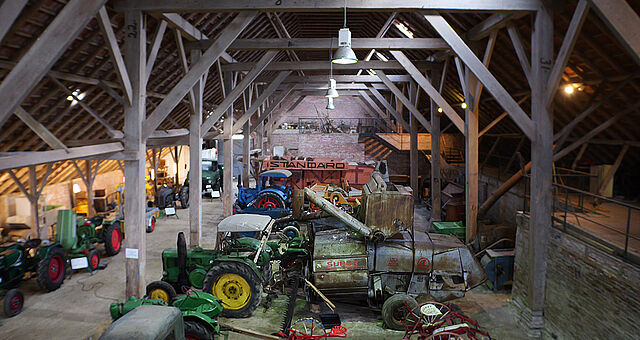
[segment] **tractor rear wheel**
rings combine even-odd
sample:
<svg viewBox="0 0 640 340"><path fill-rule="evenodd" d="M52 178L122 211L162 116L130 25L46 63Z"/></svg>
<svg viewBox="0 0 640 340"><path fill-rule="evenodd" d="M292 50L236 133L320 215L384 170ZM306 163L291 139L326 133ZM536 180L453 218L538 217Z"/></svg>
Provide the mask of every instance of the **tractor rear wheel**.
<svg viewBox="0 0 640 340"><path fill-rule="evenodd" d="M396 293L387 299L384 303L382 309L382 315L385 326L388 328L396 330L405 330L404 323L403 323L407 314L411 313L414 308L418 306L417 300L408 294Z"/></svg>
<svg viewBox="0 0 640 340"><path fill-rule="evenodd" d="M97 270L100 262L100 258L97 249L91 249L87 254L88 265L90 270L92 272Z"/></svg>
<svg viewBox="0 0 640 340"><path fill-rule="evenodd" d="M189 186L183 186L180 188L179 197L179 198L181 205L182 208L185 209L189 207Z"/></svg>
<svg viewBox="0 0 640 340"><path fill-rule="evenodd" d="M169 305L175 299L177 295L175 290L172 285L167 282L163 281L152 281L146 288L146 295L151 299L160 299L164 301Z"/></svg>
<svg viewBox="0 0 640 340"><path fill-rule="evenodd" d="M228 262L216 263L208 272L204 280L203 291L210 293L220 300L224 309L221 316L236 318L245 318L251 316L254 310L259 306L262 299L262 282L257 275L248 265L238 262Z"/></svg>
<svg viewBox="0 0 640 340"><path fill-rule="evenodd" d="M146 229L146 232L149 233L153 232L155 230L156 220L155 216L151 216L149 224Z"/></svg>
<svg viewBox="0 0 640 340"><path fill-rule="evenodd" d="M107 256L113 256L119 253L122 245L122 231L120 227L120 222L115 221L106 228L104 233L105 249Z"/></svg>
<svg viewBox="0 0 640 340"><path fill-rule="evenodd" d="M200 322L193 320L185 320L184 322L185 340L212 340L213 336L210 330Z"/></svg>
<svg viewBox="0 0 640 340"><path fill-rule="evenodd" d="M64 251L60 248L55 248L51 249L47 257L41 260L38 265L37 274L37 282L40 288L49 291L57 290L63 283L65 276L66 261Z"/></svg>
<svg viewBox="0 0 640 340"><path fill-rule="evenodd" d="M278 195L271 192L264 192L257 197L255 204L257 208L261 209L265 209L284 208L286 203Z"/></svg>
<svg viewBox="0 0 640 340"><path fill-rule="evenodd" d="M23 308L24 300L24 295L19 289L15 288L9 290L6 294L3 303L3 309L5 317L12 317L19 314Z"/></svg>

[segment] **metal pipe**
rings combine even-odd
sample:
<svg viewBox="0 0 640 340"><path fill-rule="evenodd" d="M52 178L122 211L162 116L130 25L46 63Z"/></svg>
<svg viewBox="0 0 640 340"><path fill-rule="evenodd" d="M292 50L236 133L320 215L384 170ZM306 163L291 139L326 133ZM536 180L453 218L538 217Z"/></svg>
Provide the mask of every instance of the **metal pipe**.
<svg viewBox="0 0 640 340"><path fill-rule="evenodd" d="M305 187L304 190L305 194L309 200L320 208L338 219L343 222L352 229L366 237L373 237L374 234L372 229L337 207L310 189Z"/></svg>

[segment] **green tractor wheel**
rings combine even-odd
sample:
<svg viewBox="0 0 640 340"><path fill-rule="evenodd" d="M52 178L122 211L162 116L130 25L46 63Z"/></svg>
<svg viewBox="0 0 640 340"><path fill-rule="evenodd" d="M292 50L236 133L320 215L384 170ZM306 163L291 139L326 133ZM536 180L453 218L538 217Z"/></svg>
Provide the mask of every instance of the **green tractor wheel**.
<svg viewBox="0 0 640 340"><path fill-rule="evenodd" d="M40 287L41 288L48 291L52 291L58 289L63 283L65 276L66 261L64 251L60 248L57 247L50 250L48 256L39 262L37 272L37 282Z"/></svg>
<svg viewBox="0 0 640 340"><path fill-rule="evenodd" d="M90 270L92 272L97 270L100 262L100 259L99 254L97 249L91 249L87 254L88 265Z"/></svg>
<svg viewBox="0 0 640 340"><path fill-rule="evenodd" d="M5 317L12 317L19 314L23 308L24 300L24 295L19 289L15 288L9 290L6 294L3 303L3 309Z"/></svg>
<svg viewBox="0 0 640 340"><path fill-rule="evenodd" d="M119 253L122 245L122 231L120 227L120 221L115 221L108 226L107 226L104 232L105 249L107 256L113 256Z"/></svg>
<svg viewBox="0 0 640 340"><path fill-rule="evenodd" d="M168 283L164 281L152 281L146 288L146 294L149 299L159 299L164 301L170 305L177 295L175 289Z"/></svg>
<svg viewBox="0 0 640 340"><path fill-rule="evenodd" d="M210 293L220 300L224 309L221 316L236 318L244 318L249 317L260 304L262 297L262 282L254 272L245 264L238 262L221 262L214 265L208 272L204 282L203 291Z"/></svg>
<svg viewBox="0 0 640 340"><path fill-rule="evenodd" d="M185 320L184 322L185 340L212 340L213 336L211 332L207 327L202 324L204 323L194 320Z"/></svg>

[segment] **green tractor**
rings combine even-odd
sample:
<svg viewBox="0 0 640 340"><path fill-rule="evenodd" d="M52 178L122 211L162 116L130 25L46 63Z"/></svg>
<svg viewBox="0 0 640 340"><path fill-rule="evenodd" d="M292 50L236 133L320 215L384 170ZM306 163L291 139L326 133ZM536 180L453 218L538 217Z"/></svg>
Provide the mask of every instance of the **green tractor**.
<svg viewBox="0 0 640 340"><path fill-rule="evenodd" d="M110 306L110 313L113 320L114 321L141 305L149 305L172 306L178 308L181 312L183 317L185 334L185 339L213 339L220 334L220 328L217 322L216 317L224 310L219 300L212 295L204 292L188 291L185 295L180 296L168 303L161 299L151 299L149 298L139 299L134 296L129 297L128 301L121 303L112 303Z"/></svg>
<svg viewBox="0 0 640 340"><path fill-rule="evenodd" d="M202 159L202 195L207 195L214 197L214 192L221 192L222 188L223 178L222 173L223 167L218 164L217 160L209 159ZM178 192L178 198L181 204L182 208L188 208L189 204L189 176L188 174L183 185Z"/></svg>
<svg viewBox="0 0 640 340"><path fill-rule="evenodd" d="M44 290L51 291L58 289L63 283L65 276L65 267L66 261L65 254L60 244L38 239L31 239L26 241L6 244L0 246L0 296L4 296L3 309L5 316L10 317L17 315L22 311L24 300L24 295L18 288L21 282L36 276L39 287Z"/></svg>
<svg viewBox="0 0 640 340"><path fill-rule="evenodd" d="M100 256L98 251L93 244L98 243L104 243L105 251L108 256L113 256L119 253L122 245L123 235L120 220L105 221L102 217L96 216L89 219L77 216L74 210L67 209L58 211L55 239L62 247L71 261L72 269L78 269L87 267L91 271L97 270L100 262ZM86 263L82 260L76 260L86 258Z"/></svg>
<svg viewBox="0 0 640 340"><path fill-rule="evenodd" d="M183 232L178 234L177 249L167 249L162 252L163 270L162 280L151 282L146 289L147 294L151 299L159 298L168 302L174 299L177 291L181 291L186 287L193 287L210 293L220 300L223 307L222 316L236 318L249 317L260 304L264 285L268 284L272 276L271 261L286 258L299 250L306 253L306 249L288 249L282 254L278 242L266 242L276 221L265 215L240 214L227 217L218 226L218 231L229 234L222 242L221 250L210 250L197 247L187 250ZM261 240L250 237L231 237L243 232L259 233Z"/></svg>

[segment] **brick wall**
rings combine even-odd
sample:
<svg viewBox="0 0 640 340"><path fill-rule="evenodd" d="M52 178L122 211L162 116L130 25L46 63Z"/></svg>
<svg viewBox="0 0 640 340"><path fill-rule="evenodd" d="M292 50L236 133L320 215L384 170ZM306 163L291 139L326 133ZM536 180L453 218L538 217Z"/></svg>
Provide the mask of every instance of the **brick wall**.
<svg viewBox="0 0 640 340"><path fill-rule="evenodd" d="M628 339L637 338L640 332L640 268L625 262L557 229L550 231L547 259L545 319L544 338L565 339ZM516 241L516 249L512 303L523 319L527 319L528 277L527 255L528 246L529 216L519 213L516 218L518 226Z"/></svg>
<svg viewBox="0 0 640 340"><path fill-rule="evenodd" d="M349 96L343 96L334 99L335 110L326 110L327 102L327 98L320 96L307 96L289 115L285 122L290 123L297 123L299 118L319 118L327 116L330 118L363 118L378 117L377 113L371 113L364 106L360 98Z"/></svg>
<svg viewBox="0 0 640 340"><path fill-rule="evenodd" d="M332 158L338 160L342 160L358 162L364 161L364 143L358 143L358 134L345 134L335 133L327 134L313 133L309 134L291 133L280 133L277 131L272 134L272 146L285 146L287 156L298 156L318 158Z"/></svg>

